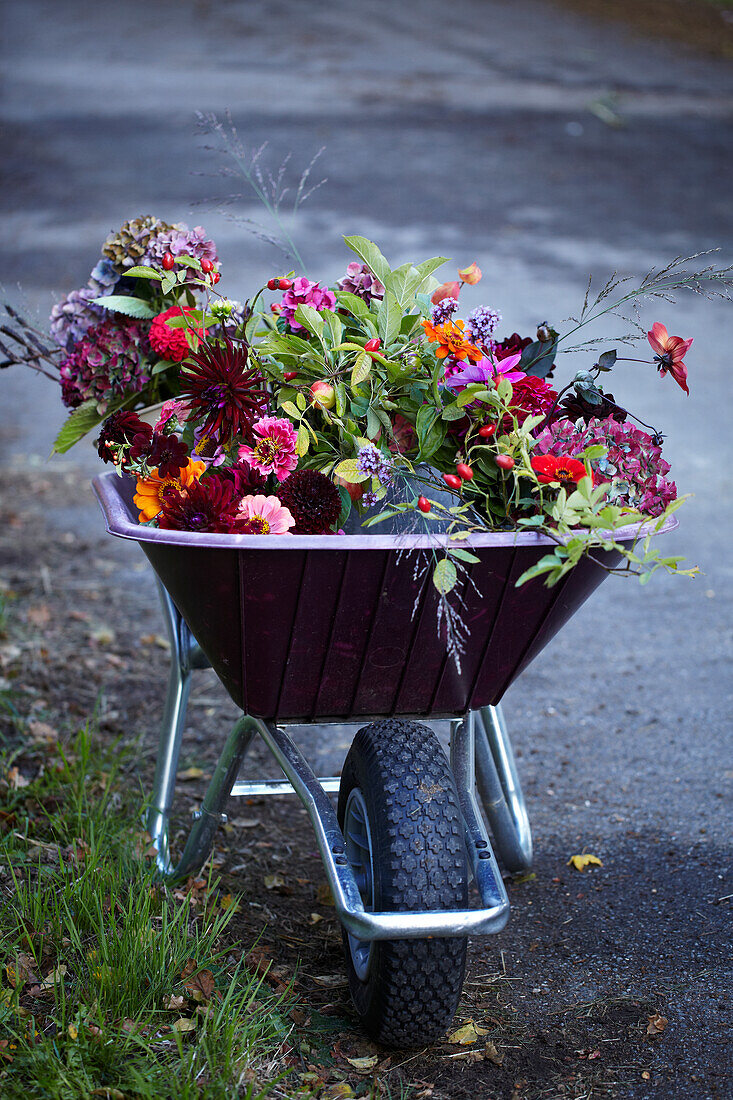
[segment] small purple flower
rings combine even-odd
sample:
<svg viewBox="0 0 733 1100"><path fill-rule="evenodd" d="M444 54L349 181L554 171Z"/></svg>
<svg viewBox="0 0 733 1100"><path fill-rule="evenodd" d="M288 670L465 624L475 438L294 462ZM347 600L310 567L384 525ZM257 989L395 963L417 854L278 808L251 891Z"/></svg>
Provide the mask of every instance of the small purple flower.
<svg viewBox="0 0 733 1100"><path fill-rule="evenodd" d="M390 459L373 444L369 443L360 449L357 459L357 466L362 474L377 478L384 487L391 484L393 476L393 465Z"/></svg>
<svg viewBox="0 0 733 1100"><path fill-rule="evenodd" d="M361 499L361 503L364 507L369 508L373 507L378 501L377 493L370 491L364 493Z"/></svg>
<svg viewBox="0 0 733 1100"><path fill-rule="evenodd" d="M433 306L431 313L431 318L434 325L442 324L450 320L459 307L459 303L457 299L451 296L444 298Z"/></svg>
<svg viewBox="0 0 733 1100"><path fill-rule="evenodd" d="M485 306L479 306L468 315L467 322L467 327L474 342L491 345L493 340L493 334L500 323L502 318L500 313Z"/></svg>

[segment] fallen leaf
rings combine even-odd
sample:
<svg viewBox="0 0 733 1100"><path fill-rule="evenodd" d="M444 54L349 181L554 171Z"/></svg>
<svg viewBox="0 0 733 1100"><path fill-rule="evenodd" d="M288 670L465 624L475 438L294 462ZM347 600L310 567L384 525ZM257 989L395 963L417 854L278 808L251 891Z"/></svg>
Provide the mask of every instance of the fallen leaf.
<svg viewBox="0 0 733 1100"><path fill-rule="evenodd" d="M447 1037L447 1041L452 1044L466 1045L474 1043L482 1036L488 1034L488 1030L477 1025L471 1020L461 1027L449 1033Z"/></svg>
<svg viewBox="0 0 733 1100"><path fill-rule="evenodd" d="M3 1038L0 1042L0 1058L8 1062L9 1063L13 1061L14 1055L10 1051L11 1044L9 1040ZM16 1043L11 1045L15 1047Z"/></svg>
<svg viewBox="0 0 733 1100"><path fill-rule="evenodd" d="M38 721L30 721L27 727L27 731L32 741L37 744L48 744L55 743L58 739L58 732L51 726L46 723Z"/></svg>
<svg viewBox="0 0 733 1100"><path fill-rule="evenodd" d="M38 979L35 974L35 962L33 958L25 953L21 952L17 956L14 964L8 964L6 967L6 974L10 985L14 988L20 990L27 983L38 984Z"/></svg>
<svg viewBox="0 0 733 1100"><path fill-rule="evenodd" d="M309 917L309 923L312 925L317 923L325 919L321 915L315 912L312 912Z"/></svg>
<svg viewBox="0 0 733 1100"><path fill-rule="evenodd" d="M72 1040L76 1040L78 1037L78 1027L74 1024L68 1024L68 1034Z"/></svg>
<svg viewBox="0 0 733 1100"><path fill-rule="evenodd" d="M264 884L267 889L270 890L283 887L285 884L285 878L279 873L264 875Z"/></svg>
<svg viewBox="0 0 733 1100"><path fill-rule="evenodd" d="M359 1074L366 1074L374 1070L378 1063L379 1059L379 1055L376 1054L367 1056L352 1058L346 1058L346 1060Z"/></svg>
<svg viewBox="0 0 733 1100"><path fill-rule="evenodd" d="M340 1082L327 1086L321 1094L321 1100L351 1100L355 1095L351 1086L345 1082Z"/></svg>
<svg viewBox="0 0 733 1100"><path fill-rule="evenodd" d="M40 627L47 625L50 620L50 611L47 605L43 604L36 607L29 608L27 612L28 622L35 626Z"/></svg>
<svg viewBox="0 0 733 1100"><path fill-rule="evenodd" d="M230 819L230 823L234 829L242 828L246 829L258 827L261 823L261 819L257 818L237 818L233 819Z"/></svg>
<svg viewBox="0 0 733 1100"><path fill-rule="evenodd" d="M112 644L115 639L115 632L109 627L105 626L101 626L89 632L90 640L94 641L97 645L104 646Z"/></svg>
<svg viewBox="0 0 733 1100"><path fill-rule="evenodd" d="M655 1037L661 1035L667 1027L668 1020L657 1012L647 1017L648 1023L646 1031L647 1036Z"/></svg>
<svg viewBox="0 0 733 1100"><path fill-rule="evenodd" d="M192 766L177 774L177 779L182 782L195 781L193 780L201 779L204 775L204 770L199 767Z"/></svg>
<svg viewBox="0 0 733 1100"><path fill-rule="evenodd" d="M220 898L220 905L221 909L226 911L231 910L235 913L242 912L242 906L232 894L229 893Z"/></svg>
<svg viewBox="0 0 733 1100"><path fill-rule="evenodd" d="M500 1066L503 1064L505 1056L503 1052L499 1052L493 1041L487 1041L484 1052L486 1058L494 1064Z"/></svg>
<svg viewBox="0 0 733 1100"><path fill-rule="evenodd" d="M12 766L7 773L7 779L10 789L16 790L28 787L30 784L30 780L25 777L19 770L17 766Z"/></svg>
<svg viewBox="0 0 733 1100"><path fill-rule="evenodd" d="M207 1002L211 997L215 989L215 984L213 973L207 969L203 969L191 977L185 982L184 987L191 998L199 1003Z"/></svg>
<svg viewBox="0 0 733 1100"><path fill-rule="evenodd" d="M329 988L333 988L345 986L348 984L344 977L338 973L334 975L329 975L313 976L313 980L319 985Z"/></svg>
<svg viewBox="0 0 733 1100"><path fill-rule="evenodd" d="M322 883L317 886L316 893L317 900L321 905L334 906L334 901L332 893L327 883Z"/></svg>
<svg viewBox="0 0 733 1100"><path fill-rule="evenodd" d="M61 964L51 971L41 983L41 989L51 989L62 980L67 971L67 965Z"/></svg>
<svg viewBox="0 0 733 1100"><path fill-rule="evenodd" d="M140 643L143 645L154 645L164 650L170 649L170 644L168 640L159 634L148 634L140 637Z"/></svg>
<svg viewBox="0 0 733 1100"><path fill-rule="evenodd" d="M172 1024L173 1029L180 1033L187 1033L195 1030L197 1026L197 1021L194 1019L181 1017Z"/></svg>
<svg viewBox="0 0 733 1100"><path fill-rule="evenodd" d="M185 1001L185 999L183 995L170 994L164 1001L163 1005L164 1009L176 1011L182 1011Z"/></svg>
<svg viewBox="0 0 733 1100"><path fill-rule="evenodd" d="M597 856L587 853L582 854L572 855L567 865L572 865L577 871L582 871L590 865L604 866L602 862Z"/></svg>

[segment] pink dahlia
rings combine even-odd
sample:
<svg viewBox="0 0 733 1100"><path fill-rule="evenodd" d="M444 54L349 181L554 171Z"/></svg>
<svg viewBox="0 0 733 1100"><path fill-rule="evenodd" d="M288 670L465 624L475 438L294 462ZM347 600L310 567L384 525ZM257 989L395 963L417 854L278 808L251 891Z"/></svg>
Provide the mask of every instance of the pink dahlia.
<svg viewBox="0 0 733 1100"><path fill-rule="evenodd" d="M280 304L280 314L287 322L290 328L295 332L304 331L302 326L294 320L294 315L297 308L302 305L309 305L319 311L326 309L334 310L336 303L335 295L328 289L320 287L319 283L312 283L305 277L301 277L295 279L291 288L286 291Z"/></svg>
<svg viewBox="0 0 733 1100"><path fill-rule="evenodd" d="M167 323L169 319L182 316L191 312L191 308L174 306L155 317L152 321L149 332L149 341L152 348L161 358L176 362L181 362L187 358L191 351L187 338L187 327L177 328L170 327ZM195 330L199 338L203 339L203 330L199 328Z"/></svg>
<svg viewBox="0 0 733 1100"><path fill-rule="evenodd" d="M245 462L263 474L275 473L278 481L283 482L295 468L298 460L295 448L297 435L291 422L287 419L267 416L257 421L253 427L253 435L257 437L254 446L240 446L238 452L240 460Z"/></svg>
<svg viewBox="0 0 733 1100"><path fill-rule="evenodd" d="M154 427L156 432L162 432L166 426L170 424L168 431L176 430L176 422L182 425L186 420L188 412L188 406L182 401L175 399L170 399L164 402L160 410L159 417Z"/></svg>
<svg viewBox="0 0 733 1100"><path fill-rule="evenodd" d="M239 505L239 512L244 524L240 529L243 533L256 534L288 534L290 528L295 525L295 521L289 510L282 506L277 496L250 495L243 497Z"/></svg>

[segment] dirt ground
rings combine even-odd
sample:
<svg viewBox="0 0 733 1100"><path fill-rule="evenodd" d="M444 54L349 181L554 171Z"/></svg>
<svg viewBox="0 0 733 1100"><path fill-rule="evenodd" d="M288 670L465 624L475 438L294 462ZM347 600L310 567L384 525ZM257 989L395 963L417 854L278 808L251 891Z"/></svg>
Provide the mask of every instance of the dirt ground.
<svg viewBox="0 0 733 1100"><path fill-rule="evenodd" d="M491 945L471 944L466 985L454 1028L474 1023L473 1044L447 1042L426 1050L395 1052L378 1049L359 1033L348 999L338 926L304 811L293 797L231 804L229 822L219 834L213 863L227 890L242 896L234 927L244 946L255 945L254 961L272 961L271 981L293 982L299 1005L294 1014L299 1044L293 1070L328 1097L328 1072L354 1072L346 1059L378 1054L374 1073L397 1090L400 1082L416 1084L418 1095L435 1099L663 1096L723 1100L733 1089L725 1035L728 996L710 1002L707 989L730 925L730 889L717 882L716 852L709 847L684 849L674 836L652 836L644 861L638 858L638 831L620 829L611 868L601 867L580 873L567 865L567 850L549 846L539 851L533 875L509 883L512 913L508 929ZM149 784L155 759L154 737L162 709L168 657L149 571L137 549L103 536L80 539L72 532L76 513L89 505L90 489L64 468L15 473L12 493L3 491L0 527L12 626L0 649L3 676L18 689L21 709L69 732L96 713L100 737L134 746L127 772L130 784ZM181 764L174 846L180 852L190 810L199 803L225 731L237 713L211 672L197 673ZM247 773L260 774L268 765L257 748L248 759ZM630 893L638 899L631 912L623 900ZM697 930L691 948L688 933L692 920Z"/></svg>

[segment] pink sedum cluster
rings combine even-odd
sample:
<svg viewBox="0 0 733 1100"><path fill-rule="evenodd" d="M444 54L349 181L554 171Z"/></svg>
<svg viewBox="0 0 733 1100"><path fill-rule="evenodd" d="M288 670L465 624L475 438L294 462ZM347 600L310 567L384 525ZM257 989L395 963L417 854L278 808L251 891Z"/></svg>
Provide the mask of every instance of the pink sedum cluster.
<svg viewBox="0 0 733 1100"><path fill-rule="evenodd" d="M308 305L319 311L326 309L334 310L336 303L335 295L327 288L323 288L317 283L312 283L303 275L294 280L292 287L286 291L280 304L280 314L287 322L290 328L295 332L304 331L303 326L294 320L294 315L297 308L302 305Z"/></svg>
<svg viewBox="0 0 733 1100"><path fill-rule="evenodd" d="M662 458L660 447L651 435L628 422L619 422L610 418L602 420L593 419L586 425L565 420L557 421L543 431L537 439L537 453L559 456L574 456L592 445L600 444L607 448L607 455L592 462L595 484L606 483L612 486L608 497L614 503L631 507L649 516L658 516L677 496L676 484L666 478L671 466Z"/></svg>

